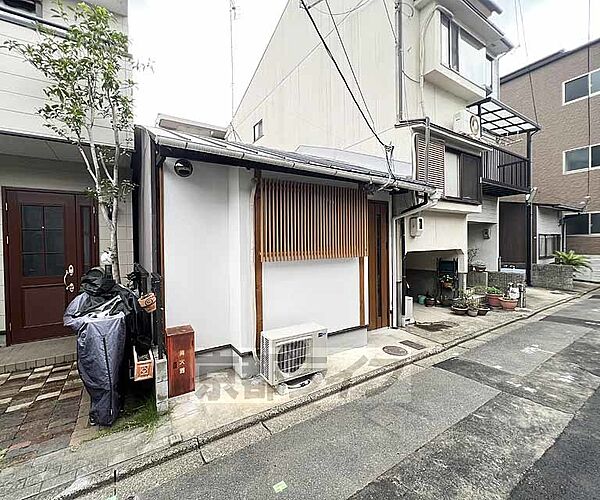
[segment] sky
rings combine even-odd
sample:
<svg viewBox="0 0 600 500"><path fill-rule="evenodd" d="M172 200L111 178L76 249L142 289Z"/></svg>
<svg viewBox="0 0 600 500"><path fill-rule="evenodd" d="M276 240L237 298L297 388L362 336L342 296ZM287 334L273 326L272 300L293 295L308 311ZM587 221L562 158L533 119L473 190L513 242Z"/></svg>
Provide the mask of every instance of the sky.
<svg viewBox="0 0 600 500"><path fill-rule="evenodd" d="M169 8L165 8L166 0L129 0L129 32L133 56L143 62L152 61L152 69L136 76L138 87L136 93L136 123L153 126L158 112L212 124L226 126L231 119L231 71L229 21L229 0L169 0ZM505 11L500 15L494 15L492 21L503 29L516 48L501 59L500 72L504 74L560 50L573 48L586 42L588 35L588 0L521 0L523 11L523 26L516 22L515 0L495 0ZM235 0L238 14L234 24L234 81L235 99L236 105L250 80L282 12L288 0ZM592 39L600 37L600 1L592 0Z"/></svg>

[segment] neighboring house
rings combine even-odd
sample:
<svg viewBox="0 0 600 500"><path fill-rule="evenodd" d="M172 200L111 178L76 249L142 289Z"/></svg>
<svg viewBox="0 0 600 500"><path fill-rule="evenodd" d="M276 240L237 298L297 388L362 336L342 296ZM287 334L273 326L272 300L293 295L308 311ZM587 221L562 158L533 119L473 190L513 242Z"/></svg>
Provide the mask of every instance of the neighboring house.
<svg viewBox="0 0 600 500"><path fill-rule="evenodd" d="M535 203L558 206L564 225L564 230L553 230L552 234L559 234L562 240L557 246L591 256L596 265L595 279L600 279L600 129L597 118L600 112L600 39L571 50L558 52L505 76L501 80L501 98L514 108L529 115L536 114L543 129L534 139L532 185L537 188ZM538 246L542 246L543 233L538 234Z"/></svg>
<svg viewBox="0 0 600 500"><path fill-rule="evenodd" d="M313 322L327 328L329 351L362 346L367 344L367 330L387 326L390 270L387 208L392 198L402 203L407 214L415 204L427 204L436 189L422 182L398 176L394 179L377 167L378 160L360 153L337 161L315 154L292 152L224 140L226 129L160 116L156 127L136 127L136 153L132 161L137 188L134 198L137 250L136 262L163 277L165 328L189 324L194 327L197 373L233 367L240 377L256 375L255 355L262 331ZM310 356L297 345L298 356Z"/></svg>
<svg viewBox="0 0 600 500"><path fill-rule="evenodd" d="M306 1L308 12L298 0L289 1L235 114L231 135L256 145L315 153L332 158L343 158L358 153L384 157L382 143L394 145L391 167L393 175L405 175L435 185L442 197L437 204L422 208L419 214L397 217L403 204L392 197L382 215L389 218L391 270L399 268L392 276L389 293L390 303L384 313L394 326L402 323L400 304L406 295L435 294L439 289L439 272L448 268L464 287L468 250L477 250L477 258L485 262L489 270L498 270L503 251L499 226L499 198L530 192L529 159L499 146L507 137L520 134L526 144L537 129L537 124L498 101L498 58L513 48L504 35L490 20L491 14L502 12L492 0L422 0L397 2L390 0L353 2L330 0L331 17L326 3L318 0ZM367 119L362 117L315 30L314 23L344 75ZM510 238L527 242L527 227L512 228ZM378 168L387 173L387 162L380 162ZM379 139L370 130L365 120L369 121ZM353 70L361 88L354 82Z"/></svg>
<svg viewBox="0 0 600 500"><path fill-rule="evenodd" d="M0 259L0 332L6 332L9 345L71 334L61 323L66 304L78 293L81 275L90 267L98 264L98 252L108 246L109 234L92 201L85 193L91 182L76 148L58 137L45 126L36 111L45 102L43 77L26 62L14 53L0 49L0 181L2 204ZM60 33L63 28L54 21L51 11L54 2L43 0L0 0L0 40L13 39L30 42L37 40L36 23L40 22ZM131 204L126 203L120 223L120 253L123 275L131 270L133 260ZM121 29L127 32L127 2L120 0L104 0L91 3L105 6L113 12ZM112 132L109 128L100 126L96 129L97 143L110 145ZM64 288L72 283L72 292ZM70 265L74 273L69 274Z"/></svg>

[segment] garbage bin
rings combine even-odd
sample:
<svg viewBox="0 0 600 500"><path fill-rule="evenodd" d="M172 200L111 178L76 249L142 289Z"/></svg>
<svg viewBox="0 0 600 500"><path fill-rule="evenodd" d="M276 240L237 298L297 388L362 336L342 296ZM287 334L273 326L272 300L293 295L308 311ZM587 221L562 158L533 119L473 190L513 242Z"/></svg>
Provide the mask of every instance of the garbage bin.
<svg viewBox="0 0 600 500"><path fill-rule="evenodd" d="M169 398L191 392L195 390L195 364L194 331L190 325L183 325L181 326L171 327L166 329L166 346L168 365Z"/></svg>

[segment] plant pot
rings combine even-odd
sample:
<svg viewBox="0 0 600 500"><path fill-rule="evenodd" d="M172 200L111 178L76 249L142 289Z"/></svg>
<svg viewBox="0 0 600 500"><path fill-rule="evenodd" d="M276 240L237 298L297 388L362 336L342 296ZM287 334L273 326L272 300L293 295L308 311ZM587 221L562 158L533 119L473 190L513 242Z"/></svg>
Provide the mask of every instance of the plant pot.
<svg viewBox="0 0 600 500"><path fill-rule="evenodd" d="M443 297L441 300L441 305L445 307L448 307L452 305L453 301L453 299L448 297Z"/></svg>
<svg viewBox="0 0 600 500"><path fill-rule="evenodd" d="M486 296L488 304L492 307L502 307L500 300L502 296L503 295L497 294L487 294Z"/></svg>
<svg viewBox="0 0 600 500"><path fill-rule="evenodd" d="M422 295L418 295L417 298L417 300L418 304L423 305L425 304L426 296Z"/></svg>
<svg viewBox="0 0 600 500"><path fill-rule="evenodd" d="M478 314L479 316L483 316L487 315L487 314L490 310L490 308L486 307L480 307L478 310Z"/></svg>
<svg viewBox="0 0 600 500"><path fill-rule="evenodd" d="M486 266L474 266L475 271L478 272L484 272L486 270Z"/></svg>
<svg viewBox="0 0 600 500"><path fill-rule="evenodd" d="M478 310L476 309L470 309L470 307L467 311L467 313L470 317L474 317L478 316Z"/></svg>
<svg viewBox="0 0 600 500"><path fill-rule="evenodd" d="M515 299L508 299L500 298L499 301L501 305L504 310L513 310L516 308L518 301Z"/></svg>
<svg viewBox="0 0 600 500"><path fill-rule="evenodd" d="M435 304L435 299L433 298L426 298L425 301L425 306L428 307L433 307Z"/></svg>
<svg viewBox="0 0 600 500"><path fill-rule="evenodd" d="M469 309L465 307L463 308L455 306L452 306L451 310L452 310L454 314L461 316L466 314L468 310Z"/></svg>

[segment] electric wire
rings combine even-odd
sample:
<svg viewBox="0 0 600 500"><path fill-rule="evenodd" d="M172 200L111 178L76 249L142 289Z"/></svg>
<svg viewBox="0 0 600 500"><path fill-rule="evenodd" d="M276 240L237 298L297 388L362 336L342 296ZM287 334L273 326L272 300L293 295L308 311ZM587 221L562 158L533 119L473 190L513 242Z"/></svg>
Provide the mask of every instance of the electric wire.
<svg viewBox="0 0 600 500"><path fill-rule="evenodd" d="M525 32L525 26L522 5L521 0L515 0L518 4L518 9L519 11L522 30L523 40L523 44L527 61L529 61L529 56L528 49L527 40ZM528 71L528 76L532 101L534 116L536 123L538 123L538 119L537 106L534 89L532 76L532 72Z"/></svg>
<svg viewBox="0 0 600 500"><path fill-rule="evenodd" d="M354 80L357 88L360 95L366 111L372 123L374 124L374 120L371 114L357 77L356 73L351 62L350 58L344 43L332 12L330 7L329 0L325 0L325 4L329 13L331 20L338 37L341 46L347 61Z"/></svg>
<svg viewBox="0 0 600 500"><path fill-rule="evenodd" d="M334 56L327 44L316 23L310 11L306 5L305 0L300 0L319 39L325 50L332 62L350 95L353 101L366 124L369 129L380 145L386 150L390 147L383 142L370 122L361 107L356 97L352 91L348 82Z"/></svg>
<svg viewBox="0 0 600 500"><path fill-rule="evenodd" d="M367 5L368 3L372 1L373 0L359 0L359 2L353 7L345 11L340 12L332 13L333 16L338 16L347 15L352 13ZM315 6L310 8L322 14L326 15L329 13L327 12L322 10Z"/></svg>

